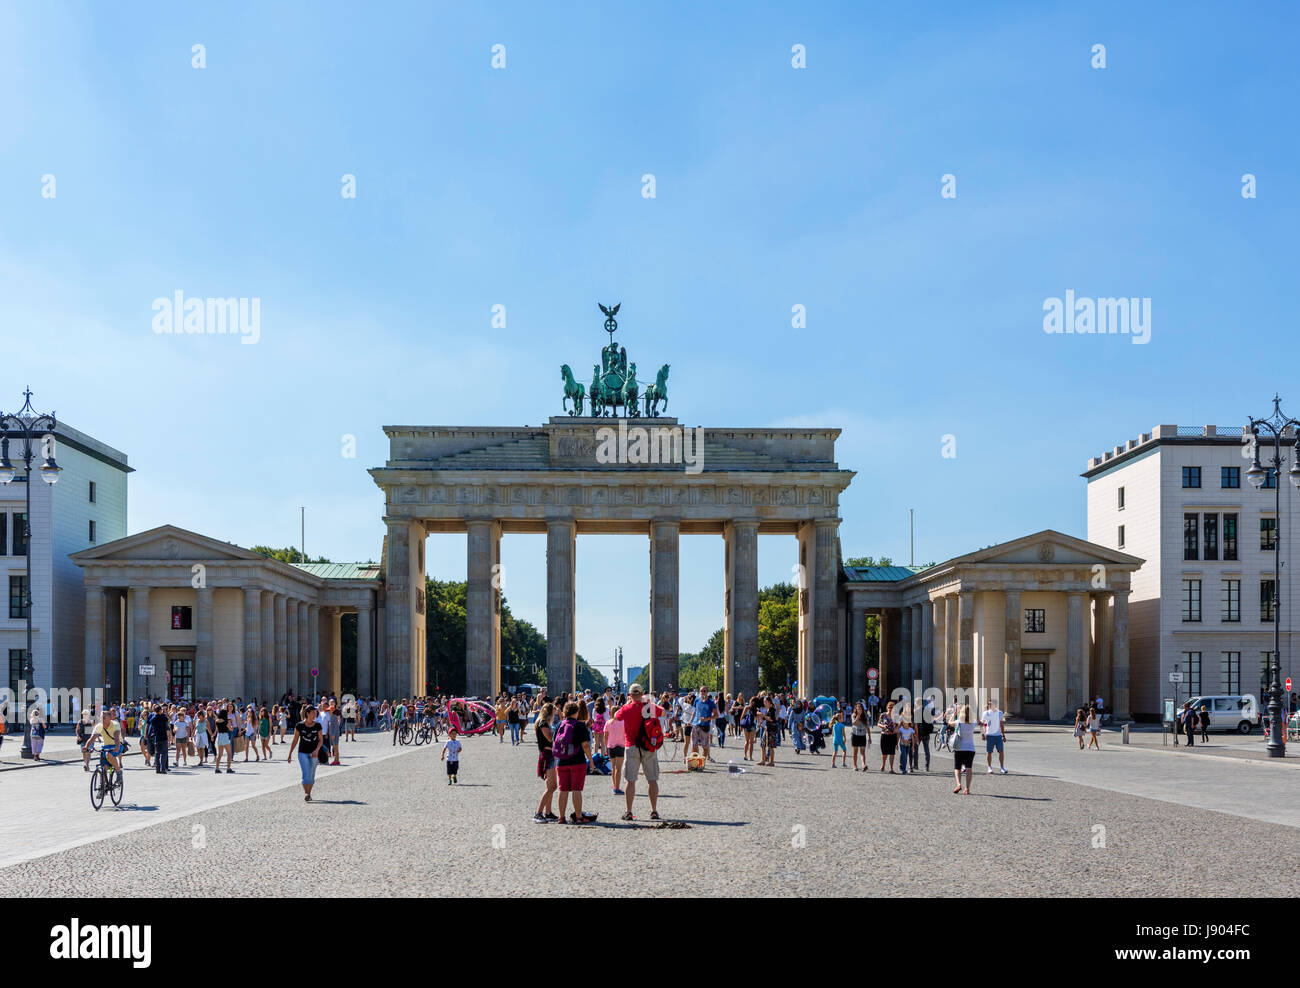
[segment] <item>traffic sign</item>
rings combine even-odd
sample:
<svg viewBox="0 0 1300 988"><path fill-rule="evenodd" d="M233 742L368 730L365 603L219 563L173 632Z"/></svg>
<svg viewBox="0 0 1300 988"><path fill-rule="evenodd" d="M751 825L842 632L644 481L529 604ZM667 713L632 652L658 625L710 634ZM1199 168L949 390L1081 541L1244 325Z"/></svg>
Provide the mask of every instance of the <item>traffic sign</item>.
<svg viewBox="0 0 1300 988"><path fill-rule="evenodd" d="M1169 675L1169 682L1175 684L1181 684L1183 681L1183 673L1180 671L1172 671Z"/></svg>
<svg viewBox="0 0 1300 988"><path fill-rule="evenodd" d="M872 667L867 669L867 676L870 681L875 681L878 677L878 670L874 667Z"/></svg>
<svg viewBox="0 0 1300 988"><path fill-rule="evenodd" d="M1285 687L1288 692L1292 692L1292 681L1290 677L1288 677L1285 682Z"/></svg>
<svg viewBox="0 0 1300 988"><path fill-rule="evenodd" d="M310 669L310 674L313 679L317 678L319 674L318 668L314 667Z"/></svg>
<svg viewBox="0 0 1300 988"><path fill-rule="evenodd" d="M138 671L140 676L150 677L156 674L156 666L151 664L141 664Z"/></svg>

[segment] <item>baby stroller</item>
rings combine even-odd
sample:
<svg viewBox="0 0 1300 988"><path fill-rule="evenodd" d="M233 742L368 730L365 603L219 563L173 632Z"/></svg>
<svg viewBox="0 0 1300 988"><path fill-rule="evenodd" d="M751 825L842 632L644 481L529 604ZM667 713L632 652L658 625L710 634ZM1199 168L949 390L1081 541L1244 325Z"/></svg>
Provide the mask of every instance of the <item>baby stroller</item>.
<svg viewBox="0 0 1300 988"><path fill-rule="evenodd" d="M597 752L592 755L592 768L594 773L607 776L612 774L612 768L609 758L605 754Z"/></svg>

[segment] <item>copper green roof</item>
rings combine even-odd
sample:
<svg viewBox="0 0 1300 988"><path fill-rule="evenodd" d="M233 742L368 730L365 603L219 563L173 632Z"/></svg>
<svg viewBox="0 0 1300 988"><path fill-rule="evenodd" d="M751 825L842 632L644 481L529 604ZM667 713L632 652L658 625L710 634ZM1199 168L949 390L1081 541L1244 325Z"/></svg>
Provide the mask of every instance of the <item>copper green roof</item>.
<svg viewBox="0 0 1300 988"><path fill-rule="evenodd" d="M326 579L351 580L373 580L378 578L379 568L379 563L293 563L294 567L319 578Z"/></svg>
<svg viewBox="0 0 1300 988"><path fill-rule="evenodd" d="M896 582L907 578L918 572L922 572L925 567L913 566L880 566L860 567L844 566L844 573L849 582Z"/></svg>

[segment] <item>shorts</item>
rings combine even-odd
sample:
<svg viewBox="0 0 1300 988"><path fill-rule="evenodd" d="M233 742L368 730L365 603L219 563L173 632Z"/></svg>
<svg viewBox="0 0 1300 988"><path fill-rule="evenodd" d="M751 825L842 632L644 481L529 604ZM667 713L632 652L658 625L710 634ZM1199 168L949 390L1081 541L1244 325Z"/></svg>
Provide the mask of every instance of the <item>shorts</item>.
<svg viewBox="0 0 1300 988"><path fill-rule="evenodd" d="M691 729L691 741L692 745L708 747L711 743L711 733L708 727L697 725Z"/></svg>
<svg viewBox="0 0 1300 988"><path fill-rule="evenodd" d="M446 771L448 776L455 776L458 772L458 760L448 760L446 763Z"/></svg>
<svg viewBox="0 0 1300 988"><path fill-rule="evenodd" d="M609 749L608 754L611 759L625 757L625 746L614 746Z"/></svg>
<svg viewBox="0 0 1300 988"><path fill-rule="evenodd" d="M545 751L539 751L537 767L537 776L541 779L545 779L547 773L555 768L555 758L550 750Z"/></svg>
<svg viewBox="0 0 1300 988"><path fill-rule="evenodd" d="M624 777L629 784L635 782L639 774L643 774L647 782L657 782L660 772L657 756L657 752L645 751L636 746L631 746L626 749L624 769Z"/></svg>
<svg viewBox="0 0 1300 988"><path fill-rule="evenodd" d="M216 742L218 747L223 746L230 746L230 735L227 733L218 733Z"/></svg>
<svg viewBox="0 0 1300 988"><path fill-rule="evenodd" d="M583 792L587 770L587 763L583 762L576 765L560 765L556 768L560 792Z"/></svg>
<svg viewBox="0 0 1300 988"><path fill-rule="evenodd" d="M866 746L867 739L865 735L859 735L855 734L851 736L852 746L856 748L862 748Z"/></svg>
<svg viewBox="0 0 1300 988"><path fill-rule="evenodd" d="M958 751L954 752L954 766L955 770L970 769L973 765L975 753L972 749L971 751Z"/></svg>
<svg viewBox="0 0 1300 988"><path fill-rule="evenodd" d="M997 735L986 735L985 739L986 749L986 753L992 753L996 750L1000 755L1004 750L1004 743L1003 736L999 734Z"/></svg>
<svg viewBox="0 0 1300 988"><path fill-rule="evenodd" d="M881 744L880 749L882 756L887 756L894 755L897 749L898 739L897 734L881 734Z"/></svg>
<svg viewBox="0 0 1300 988"><path fill-rule="evenodd" d="M847 751L846 747L842 739L833 742L833 751Z"/></svg>

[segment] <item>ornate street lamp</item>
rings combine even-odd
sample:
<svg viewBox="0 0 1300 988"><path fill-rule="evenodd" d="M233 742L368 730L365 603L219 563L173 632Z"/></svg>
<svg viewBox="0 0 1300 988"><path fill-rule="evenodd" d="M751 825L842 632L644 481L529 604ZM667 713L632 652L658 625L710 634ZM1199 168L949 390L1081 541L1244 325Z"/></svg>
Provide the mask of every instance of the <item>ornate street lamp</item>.
<svg viewBox="0 0 1300 988"><path fill-rule="evenodd" d="M1254 458L1246 476L1257 489L1263 485L1269 471L1260 463L1259 442L1261 428L1271 435L1273 440L1273 455L1271 461L1275 494L1274 556L1275 566L1275 578L1273 584L1274 649L1272 655L1272 682L1269 688L1268 712L1270 721L1267 751L1270 757L1285 757L1284 722L1280 676L1280 557L1281 553L1280 468L1282 463L1281 440L1284 432L1290 428L1293 442L1291 467L1287 474L1293 484L1300 489L1300 459L1297 455L1297 443L1300 439L1300 421L1288 417L1281 411L1279 398L1275 394L1273 415L1265 419L1250 418L1248 432L1253 436Z"/></svg>
<svg viewBox="0 0 1300 988"><path fill-rule="evenodd" d="M24 466L23 481L25 485L26 511L24 521L24 550L26 557L26 584L22 602L26 617L26 648L23 675L27 688L31 688L35 673L32 644L31 487L31 467L34 457L33 438L41 436L43 461L39 469L42 480L48 485L56 484L61 469L55 462L53 432L57 428L56 416L36 413L31 404L31 394L29 387L24 393L25 405L15 414L0 414L0 484L7 485L15 480L16 470L9 457L10 436L23 441L19 457ZM30 722L26 709L26 695L22 699L24 738L20 756L24 759L33 759Z"/></svg>

